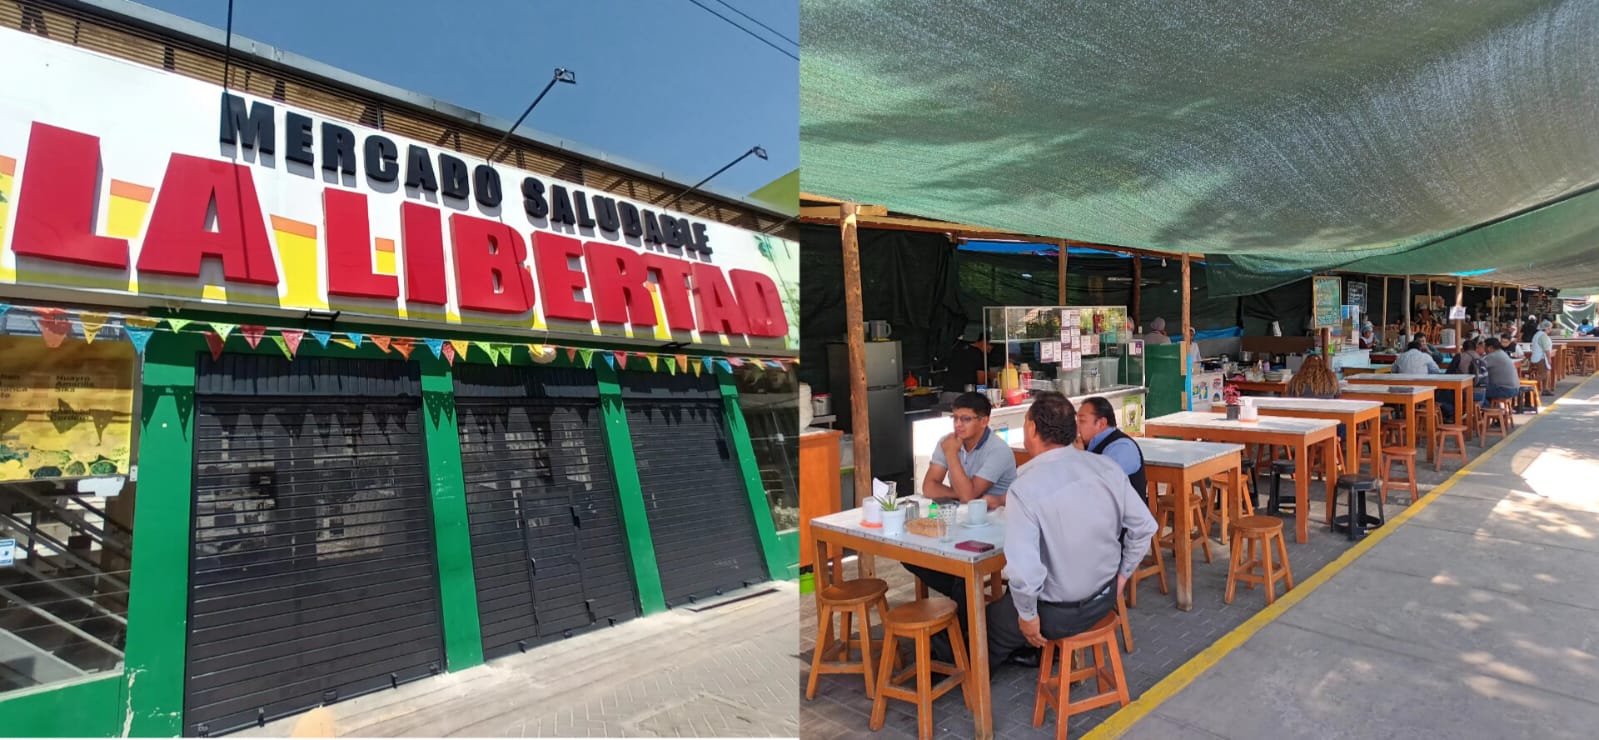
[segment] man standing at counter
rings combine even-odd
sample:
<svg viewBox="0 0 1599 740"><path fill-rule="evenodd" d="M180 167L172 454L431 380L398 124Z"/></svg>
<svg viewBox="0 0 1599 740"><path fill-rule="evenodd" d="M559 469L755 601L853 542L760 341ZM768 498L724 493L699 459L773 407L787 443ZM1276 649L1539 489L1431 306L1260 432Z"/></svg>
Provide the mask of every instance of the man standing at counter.
<svg viewBox="0 0 1599 740"><path fill-rule="evenodd" d="M982 499L991 510L1005 504L1006 493L1016 474L1014 451L988 428L992 405L982 394L972 392L959 395L952 404L954 431L942 439L932 454L929 469L923 481L921 492L924 497L952 505ZM963 630L967 628L966 584L963 578L905 563L905 568L930 588L956 602Z"/></svg>

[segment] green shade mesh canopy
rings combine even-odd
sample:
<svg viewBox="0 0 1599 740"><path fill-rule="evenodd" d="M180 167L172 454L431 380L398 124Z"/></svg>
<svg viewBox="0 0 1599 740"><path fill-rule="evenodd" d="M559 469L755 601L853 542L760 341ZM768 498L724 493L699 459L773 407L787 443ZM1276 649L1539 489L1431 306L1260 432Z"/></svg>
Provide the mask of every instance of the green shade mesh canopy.
<svg viewBox="0 0 1599 740"><path fill-rule="evenodd" d="M1599 196L1583 195L1599 182L1599 2L1398 2L1371 0L1286 4L1274 0L1062 3L1037 0L802 0L801 174L804 191L939 219L1118 246L1224 256L1210 264L1214 290L1246 292L1332 268L1387 274L1495 271L1491 279L1555 287L1599 286Z"/></svg>

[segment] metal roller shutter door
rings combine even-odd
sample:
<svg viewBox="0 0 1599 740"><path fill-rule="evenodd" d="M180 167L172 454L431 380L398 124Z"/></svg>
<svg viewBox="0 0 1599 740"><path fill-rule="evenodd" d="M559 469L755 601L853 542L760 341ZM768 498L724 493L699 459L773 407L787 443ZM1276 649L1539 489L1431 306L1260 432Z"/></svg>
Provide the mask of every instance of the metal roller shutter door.
<svg viewBox="0 0 1599 740"><path fill-rule="evenodd" d="M638 602L617 500L617 492L603 432L596 381L590 371L561 368L523 368L462 365L456 370L460 440L485 658L493 659L541 643L639 616Z"/></svg>
<svg viewBox="0 0 1599 740"><path fill-rule="evenodd" d="M216 734L437 673L444 660L431 505L418 397L363 398L341 395L350 391L403 392L416 390L414 366L378 361L296 361L293 366L265 358L224 356L222 363L203 361L196 394L196 460L185 693L185 734Z"/></svg>
<svg viewBox="0 0 1599 740"><path fill-rule="evenodd" d="M720 393L711 378L622 373L623 396L665 598L671 607L769 579L744 479L727 430Z"/></svg>

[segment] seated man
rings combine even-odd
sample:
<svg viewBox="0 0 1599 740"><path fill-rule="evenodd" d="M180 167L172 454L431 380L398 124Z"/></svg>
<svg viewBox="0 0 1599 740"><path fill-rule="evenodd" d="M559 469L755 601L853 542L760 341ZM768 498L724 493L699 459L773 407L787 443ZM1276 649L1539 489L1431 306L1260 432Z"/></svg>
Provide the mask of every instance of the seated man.
<svg viewBox="0 0 1599 740"><path fill-rule="evenodd" d="M1519 376L1514 362L1506 353L1500 339L1490 338L1484 342L1485 353L1479 361L1481 366L1486 368L1486 384L1474 392L1474 396L1479 405L1488 400L1517 397L1520 392Z"/></svg>
<svg viewBox="0 0 1599 740"><path fill-rule="evenodd" d="M1424 339L1413 339L1407 346L1407 350L1399 355L1393 363L1392 370L1393 374L1437 374L1441 371L1432 355L1426 351Z"/></svg>
<svg viewBox="0 0 1599 740"><path fill-rule="evenodd" d="M1005 505L1007 490L1016 474L1015 452L988 428L992 405L984 395L972 392L960 395L953 403L953 432L942 439L932 454L929 469L922 483L921 494L928 499L961 503L983 499L991 510ZM964 630L968 616L966 608L966 585L964 579L906 563L905 568L930 588L956 601Z"/></svg>
<svg viewBox="0 0 1599 740"><path fill-rule="evenodd" d="M1076 413L1070 401L1057 392L1037 393L1023 426L1026 450L1034 457L1019 472L1007 496L1005 552L1009 592L987 608L989 661L995 667L1020 651L1035 651L1049 640L1077 634L1092 626L1115 606L1116 596L1148 551L1157 526L1141 493L1134 490L1121 466L1111 458L1077 449L1071 445L1078 437Z"/></svg>

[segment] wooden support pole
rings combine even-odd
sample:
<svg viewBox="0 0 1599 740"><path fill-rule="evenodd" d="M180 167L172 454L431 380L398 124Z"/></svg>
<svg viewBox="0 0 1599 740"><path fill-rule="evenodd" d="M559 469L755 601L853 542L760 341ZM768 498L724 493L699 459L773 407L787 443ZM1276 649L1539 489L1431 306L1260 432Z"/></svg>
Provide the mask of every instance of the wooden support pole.
<svg viewBox="0 0 1599 740"><path fill-rule="evenodd" d="M872 494L870 442L866 373L864 351L864 322L861 277L857 230L858 204L845 202L842 207L843 218L841 222L843 259L843 274L850 376L849 380L854 460L854 488L857 500L863 500Z"/></svg>
<svg viewBox="0 0 1599 740"><path fill-rule="evenodd" d="M1389 308L1388 294L1389 280L1387 276L1384 276L1382 290L1382 322L1376 322L1378 332L1376 346L1383 346L1387 344L1386 331L1386 326Z"/></svg>
<svg viewBox="0 0 1599 740"><path fill-rule="evenodd" d="M1068 249L1066 240L1062 239L1056 241L1058 249L1058 276L1057 305L1068 305L1067 290Z"/></svg>
<svg viewBox="0 0 1599 740"><path fill-rule="evenodd" d="M1463 307L1464 278L1461 276L1457 278L1457 286L1454 307ZM1461 319L1454 320L1454 327L1457 347L1463 344L1462 323Z"/></svg>
<svg viewBox="0 0 1599 740"><path fill-rule="evenodd" d="M1403 307L1404 331L1403 342L1408 343L1413 333L1412 322L1412 313L1411 280L1409 275L1405 275L1403 295Z"/></svg>
<svg viewBox="0 0 1599 740"><path fill-rule="evenodd" d="M1181 313L1183 340L1181 347L1183 367L1188 367L1188 358L1191 351L1190 344L1192 340L1191 311L1191 264L1189 255L1185 252L1182 256L1181 271L1181 296L1182 300ZM1185 374L1190 371L1185 370Z"/></svg>
<svg viewBox="0 0 1599 740"><path fill-rule="evenodd" d="M1142 326L1140 310L1141 302L1141 269L1142 257L1138 255L1131 255L1133 269L1131 303L1131 312L1133 325L1142 331Z"/></svg>

